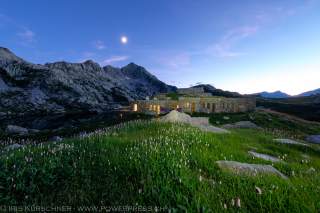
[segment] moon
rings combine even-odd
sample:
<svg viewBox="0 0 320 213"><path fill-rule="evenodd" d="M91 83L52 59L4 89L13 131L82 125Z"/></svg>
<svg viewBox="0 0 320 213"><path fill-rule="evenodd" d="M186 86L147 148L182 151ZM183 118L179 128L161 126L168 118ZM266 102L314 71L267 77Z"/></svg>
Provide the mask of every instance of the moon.
<svg viewBox="0 0 320 213"><path fill-rule="evenodd" d="M121 36L121 40L120 38L122 44L126 44L128 42L128 38L125 36Z"/></svg>

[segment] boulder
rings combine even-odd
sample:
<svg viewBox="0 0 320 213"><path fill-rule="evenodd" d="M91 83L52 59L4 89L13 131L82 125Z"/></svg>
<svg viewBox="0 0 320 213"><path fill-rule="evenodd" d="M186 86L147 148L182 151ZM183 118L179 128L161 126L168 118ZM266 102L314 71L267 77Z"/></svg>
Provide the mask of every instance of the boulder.
<svg viewBox="0 0 320 213"><path fill-rule="evenodd" d="M5 150L9 151L10 150L18 149L24 147L22 145L15 143L16 144L12 144L6 147L5 146Z"/></svg>
<svg viewBox="0 0 320 213"><path fill-rule="evenodd" d="M306 141L310 143L320 144L320 135L310 135L306 137Z"/></svg>
<svg viewBox="0 0 320 213"><path fill-rule="evenodd" d="M49 141L56 142L60 142L64 139L62 137L58 136L53 136L52 139L51 137Z"/></svg>
<svg viewBox="0 0 320 213"><path fill-rule="evenodd" d="M37 129L29 129L29 132L33 134L39 133L41 131Z"/></svg>
<svg viewBox="0 0 320 213"><path fill-rule="evenodd" d="M240 122L235 122L237 123L223 125L223 128L230 128L228 129L236 128L240 128L253 129L257 129L261 128L252 122L250 121L238 121Z"/></svg>
<svg viewBox="0 0 320 213"><path fill-rule="evenodd" d="M228 130L217 127L214 126L209 123L209 118L207 117L191 117L191 125L196 127L204 131L216 133L231 133Z"/></svg>
<svg viewBox="0 0 320 213"><path fill-rule="evenodd" d="M217 161L218 166L222 169L238 175L247 175L251 176L264 175L275 175L280 177L284 179L288 179L286 176L272 166L270 165L250 164L246 163L242 163L234 161Z"/></svg>
<svg viewBox="0 0 320 213"><path fill-rule="evenodd" d="M227 130L222 128L217 127L210 125L192 125L202 130L203 131L211 132L216 133L229 133L231 132Z"/></svg>
<svg viewBox="0 0 320 213"><path fill-rule="evenodd" d="M274 139L274 141L284 144L291 144L295 145L308 146L308 144L306 144L290 139Z"/></svg>
<svg viewBox="0 0 320 213"><path fill-rule="evenodd" d="M8 125L6 129L6 132L9 134L25 135L27 135L29 133L28 129L18 126L14 125Z"/></svg>
<svg viewBox="0 0 320 213"><path fill-rule="evenodd" d="M179 112L176 110L172 110L171 112L161 118L160 117L160 121L178 123L185 123L198 128L204 131L218 133L229 133L229 131L224 129L213 126L209 124L208 118L204 118L194 117L194 118L189 115L185 113Z"/></svg>
<svg viewBox="0 0 320 213"><path fill-rule="evenodd" d="M253 151L248 151L248 153L254 157L269 161L274 162L281 162L281 160L279 158L265 154L258 153Z"/></svg>
<svg viewBox="0 0 320 213"><path fill-rule="evenodd" d="M210 125L209 122L209 118L207 117L192 117L192 123L195 125Z"/></svg>
<svg viewBox="0 0 320 213"><path fill-rule="evenodd" d="M310 168L306 171L308 174L316 172L315 168L312 167Z"/></svg>
<svg viewBox="0 0 320 213"><path fill-rule="evenodd" d="M176 110L172 110L166 115L160 118L160 120L165 122L182 123L187 123L191 124L192 123L192 119L191 116L185 113L179 112Z"/></svg>

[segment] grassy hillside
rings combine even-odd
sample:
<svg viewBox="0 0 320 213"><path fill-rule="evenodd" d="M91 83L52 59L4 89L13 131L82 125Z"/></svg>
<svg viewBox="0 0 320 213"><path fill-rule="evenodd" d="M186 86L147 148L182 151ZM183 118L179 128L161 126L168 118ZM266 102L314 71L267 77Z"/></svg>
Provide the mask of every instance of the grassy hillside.
<svg viewBox="0 0 320 213"><path fill-rule="evenodd" d="M306 147L294 145L279 144L272 141L273 136L262 131L254 130L233 130L231 134L220 134L207 133L186 125L178 124L161 123L153 121L133 121L98 131L84 139L77 138L65 140L61 143L33 146L29 146L24 149L1 153L0 158L0 205L70 205L74 206L85 205L93 206L126 205L156 207L161 207L161 210L176 212L188 210L190 212L220 212L224 210L239 212L315 212L320 211L320 155L319 146ZM219 160L233 160L250 163L270 164L270 162L250 157L247 152L254 149L258 152L281 157L286 163L274 163L275 167L289 177L289 181L272 176L259 176L253 177L239 176L220 170L215 162ZM241 208L231 204L238 199L241 203ZM255 187L262 189L262 194L257 194ZM310 174L310 168L316 169Z"/></svg>
<svg viewBox="0 0 320 213"><path fill-rule="evenodd" d="M266 132L271 133L280 137L287 137L300 139L304 139L307 135L318 134L320 133L320 123L310 122L291 116L275 112L263 110L257 110L257 111L246 113L233 113L209 114L209 120L211 124L216 125L220 125L242 121L250 121L263 128ZM202 116L208 116L207 114Z"/></svg>
<svg viewBox="0 0 320 213"><path fill-rule="evenodd" d="M320 133L320 123L307 121L296 117L268 110L257 110L253 112L243 113L227 113L211 114L195 113L191 116L198 116L209 117L209 122L213 125L218 126L222 126L225 124L233 123L241 121L250 121L263 128L263 129L267 134L271 134L278 137L288 137L298 139L305 139L306 136Z"/></svg>
<svg viewBox="0 0 320 213"><path fill-rule="evenodd" d="M288 113L293 115L298 116L304 119L315 121L320 121L320 98L319 94L314 96L302 97L298 97L282 99L269 99L257 98L257 106L261 106L275 110L281 112Z"/></svg>

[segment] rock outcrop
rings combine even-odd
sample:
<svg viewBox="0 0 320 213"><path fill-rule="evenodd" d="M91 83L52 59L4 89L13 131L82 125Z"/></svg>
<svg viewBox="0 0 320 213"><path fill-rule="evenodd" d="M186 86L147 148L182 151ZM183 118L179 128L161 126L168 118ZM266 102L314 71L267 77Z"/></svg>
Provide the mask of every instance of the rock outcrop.
<svg viewBox="0 0 320 213"><path fill-rule="evenodd" d="M6 132L9 134L25 135L27 135L29 132L29 130L25 128L18 126L12 125L8 125L6 129Z"/></svg>
<svg viewBox="0 0 320 213"><path fill-rule="evenodd" d="M221 127L229 129L237 128L252 129L260 129L260 127L250 121L241 121L231 124L226 124Z"/></svg>
<svg viewBox="0 0 320 213"><path fill-rule="evenodd" d="M176 110L172 110L166 115L160 118L161 121L167 122L180 123L184 123L191 124L192 122L192 117L189 115L185 113L180 112Z"/></svg>
<svg viewBox="0 0 320 213"><path fill-rule="evenodd" d="M310 145L300 142L290 139L285 139L279 138L281 139L274 139L274 141L284 144L288 144L299 145L304 146L308 146Z"/></svg>
<svg viewBox="0 0 320 213"><path fill-rule="evenodd" d="M12 144L4 148L4 150L8 151L18 149L23 147L24 146L16 143L14 144Z"/></svg>
<svg viewBox="0 0 320 213"><path fill-rule="evenodd" d="M250 164L246 163L242 163L234 161L218 161L216 162L221 169L229 171L232 173L239 175L257 176L258 175L275 175L280 177L284 179L288 179L285 175L270 165Z"/></svg>
<svg viewBox="0 0 320 213"><path fill-rule="evenodd" d="M208 118L200 117L192 117L189 115L185 113L177 111L178 110L173 110L166 115L160 118L160 121L166 122L179 123L185 123L198 128L202 130L203 131L217 133L230 133L229 131L224 129L213 126L210 124L209 123Z"/></svg>
<svg viewBox="0 0 320 213"><path fill-rule="evenodd" d="M310 143L320 144L320 135L311 135L306 137L306 141Z"/></svg>
<svg viewBox="0 0 320 213"><path fill-rule="evenodd" d="M281 162L281 160L279 158L265 154L259 153L252 151L248 151L248 153L254 157L262 159L267 161L276 162Z"/></svg>

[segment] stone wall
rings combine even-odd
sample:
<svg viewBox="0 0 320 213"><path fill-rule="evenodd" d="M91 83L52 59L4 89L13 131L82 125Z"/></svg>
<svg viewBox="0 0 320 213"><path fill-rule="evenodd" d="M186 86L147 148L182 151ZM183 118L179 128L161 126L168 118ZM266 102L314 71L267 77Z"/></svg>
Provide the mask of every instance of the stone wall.
<svg viewBox="0 0 320 213"><path fill-rule="evenodd" d="M202 87L200 88L179 88L177 91L178 94L195 95L196 95L204 93L204 89Z"/></svg>
<svg viewBox="0 0 320 213"><path fill-rule="evenodd" d="M215 113L230 113L245 112L254 110L256 106L256 102L255 98L235 98L213 97L180 97L179 100L146 100L134 102L136 104L138 112L155 112L158 114L167 112L171 110L176 109L186 112L192 113L192 112Z"/></svg>

